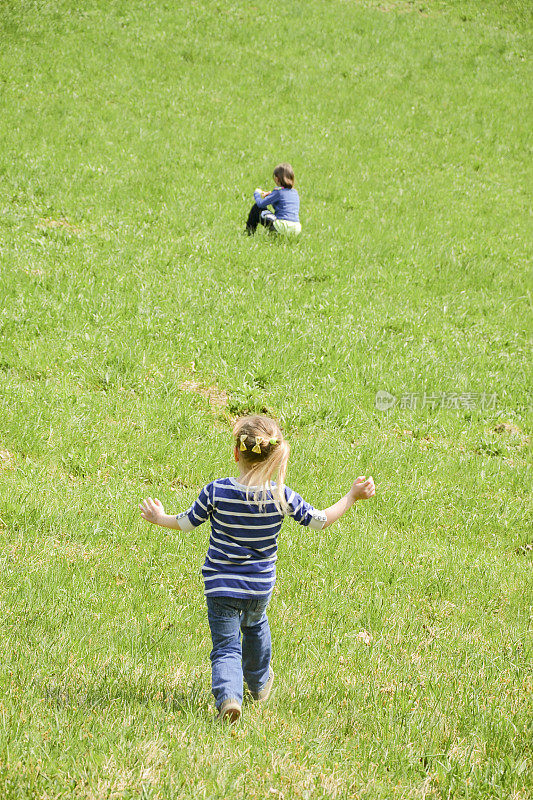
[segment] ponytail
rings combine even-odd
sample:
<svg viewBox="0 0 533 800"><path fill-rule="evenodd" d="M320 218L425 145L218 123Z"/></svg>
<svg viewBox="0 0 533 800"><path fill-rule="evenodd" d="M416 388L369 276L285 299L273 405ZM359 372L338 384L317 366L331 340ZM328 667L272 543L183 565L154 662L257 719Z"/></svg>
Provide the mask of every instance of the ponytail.
<svg viewBox="0 0 533 800"><path fill-rule="evenodd" d="M259 504L260 511L268 501L268 494L270 494L278 511L284 515L289 509L285 494L285 479L290 451L290 446L284 439L280 428L276 421L270 418L259 415L239 418L234 425L233 432L240 455L248 468L248 479L250 486L255 487L251 498ZM250 495L249 488L246 494L248 499Z"/></svg>

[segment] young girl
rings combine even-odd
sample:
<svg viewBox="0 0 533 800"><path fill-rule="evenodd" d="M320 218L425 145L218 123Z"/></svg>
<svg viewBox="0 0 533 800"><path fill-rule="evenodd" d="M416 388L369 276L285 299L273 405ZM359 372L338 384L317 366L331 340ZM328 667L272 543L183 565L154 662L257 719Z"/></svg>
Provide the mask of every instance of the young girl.
<svg viewBox="0 0 533 800"><path fill-rule="evenodd" d="M253 235L259 222L271 232L293 235L297 235L302 231L299 219L299 196L297 190L293 188L295 180L294 172L290 164L282 163L275 167L273 175L277 188L269 192L257 188L254 193L255 202L251 209L247 220L246 231L249 235ZM274 213L268 209L269 204L274 208Z"/></svg>
<svg viewBox="0 0 533 800"><path fill-rule="evenodd" d="M239 469L239 478L222 478L206 484L189 510L175 516L166 514L160 500L148 498L140 505L141 515L145 520L164 527L190 531L209 519L211 524L209 548L202 571L212 643L212 689L219 718L233 722L240 717L243 694L243 677L253 698L259 702L269 699L274 677L271 665L271 637L266 611L275 583L278 534L284 517L288 515L301 525L316 530L326 528L348 511L355 501L372 497L375 493L373 478L358 477L346 495L332 506L322 511L316 510L299 495L284 485L290 449L274 419L258 415L239 418L234 427L234 457Z"/></svg>

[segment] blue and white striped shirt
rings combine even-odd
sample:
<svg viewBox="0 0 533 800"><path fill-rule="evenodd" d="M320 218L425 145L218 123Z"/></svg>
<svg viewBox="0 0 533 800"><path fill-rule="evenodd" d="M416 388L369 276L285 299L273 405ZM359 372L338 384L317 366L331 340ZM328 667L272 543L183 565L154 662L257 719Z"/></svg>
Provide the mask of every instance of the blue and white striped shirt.
<svg viewBox="0 0 533 800"><path fill-rule="evenodd" d="M210 518L211 532L208 552L202 570L206 595L245 598L268 595L273 590L276 578L277 540L284 517L278 510L269 494L262 510L252 498L246 499L246 491L253 493L254 487L247 487L231 477L216 480L205 486L189 510L176 516L181 530L190 531ZM285 486L285 495L290 510L286 513L300 524L318 530L322 529L326 521L326 513L316 510L294 491Z"/></svg>

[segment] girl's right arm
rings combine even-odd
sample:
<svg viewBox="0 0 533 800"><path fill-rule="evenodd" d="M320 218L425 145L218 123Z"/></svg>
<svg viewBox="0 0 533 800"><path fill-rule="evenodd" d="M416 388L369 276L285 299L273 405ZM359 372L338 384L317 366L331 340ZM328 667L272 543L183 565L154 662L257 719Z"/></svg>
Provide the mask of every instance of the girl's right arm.
<svg viewBox="0 0 533 800"><path fill-rule="evenodd" d="M357 500L366 499L370 498L375 495L375 487L373 479L371 476L367 479L363 476L357 478L350 490L346 495L329 508L325 509L323 513L326 515L326 521L323 528L328 527L336 521L348 511Z"/></svg>
<svg viewBox="0 0 533 800"><path fill-rule="evenodd" d="M271 192L266 192L258 188L254 193L254 199L257 206L262 209L273 203L277 196L275 193L276 190L272 190Z"/></svg>
<svg viewBox="0 0 533 800"><path fill-rule="evenodd" d="M148 497L139 505L141 513L141 517L147 521L165 528L177 529L181 529L176 516L166 514L160 499Z"/></svg>

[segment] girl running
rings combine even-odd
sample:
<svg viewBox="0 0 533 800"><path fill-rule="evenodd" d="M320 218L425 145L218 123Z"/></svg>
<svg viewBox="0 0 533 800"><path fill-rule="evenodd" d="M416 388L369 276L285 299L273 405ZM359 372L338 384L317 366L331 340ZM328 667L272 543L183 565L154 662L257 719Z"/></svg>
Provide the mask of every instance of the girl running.
<svg viewBox="0 0 533 800"><path fill-rule="evenodd" d="M276 420L256 414L238 419L234 426L234 456L240 476L217 479L203 487L197 499L188 510L175 516L166 514L160 501L149 497L140 504L141 516L149 522L168 528L190 531L208 520L212 523L209 547L202 571L211 637L212 689L219 718L234 722L241 716L244 679L254 700L264 702L269 698L274 679L271 662L271 636L266 612L276 580L277 539L285 516L290 516L301 525L316 530L326 528L346 513L357 500L371 498L375 493L373 478L358 477L346 495L329 508L320 512L284 484L290 449Z"/></svg>

